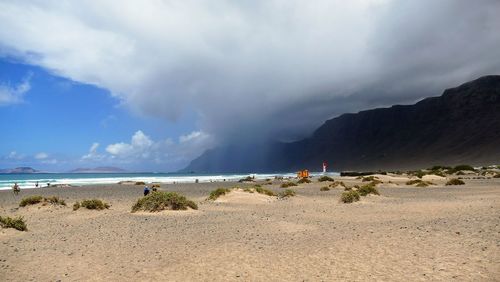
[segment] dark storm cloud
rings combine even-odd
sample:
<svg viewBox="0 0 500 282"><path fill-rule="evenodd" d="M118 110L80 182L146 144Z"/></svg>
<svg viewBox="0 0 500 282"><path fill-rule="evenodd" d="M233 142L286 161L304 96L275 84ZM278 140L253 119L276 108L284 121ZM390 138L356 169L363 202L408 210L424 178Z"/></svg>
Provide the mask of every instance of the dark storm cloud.
<svg viewBox="0 0 500 282"><path fill-rule="evenodd" d="M133 111L174 121L188 108L198 112L200 130L213 136L218 142L251 141L258 139L289 140L304 137L327 119L343 113L399 103L410 103L427 96L440 94L444 89L483 75L500 72L500 1L465 1L454 0L432 1L321 1L225 1L211 2L187 1L123 2L118 10L114 1L101 1L93 3L71 2L62 5L57 1L0 2L0 19L4 27L0 31L0 45L6 46L4 54L20 56L30 63L44 67L59 75L108 89Z"/></svg>

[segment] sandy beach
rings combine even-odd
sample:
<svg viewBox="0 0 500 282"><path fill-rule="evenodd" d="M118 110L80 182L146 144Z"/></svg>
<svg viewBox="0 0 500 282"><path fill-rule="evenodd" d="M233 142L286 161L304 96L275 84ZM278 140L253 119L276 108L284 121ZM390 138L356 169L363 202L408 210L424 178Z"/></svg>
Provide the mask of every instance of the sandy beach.
<svg viewBox="0 0 500 282"><path fill-rule="evenodd" d="M27 233L11 229L0 229L0 281L375 281L431 281L500 281L500 179L464 177L465 186L445 186L445 178L433 177L432 181L437 184L427 187L406 186L407 176L378 176L384 183L377 185L381 196L369 195L354 203L344 204L339 201L343 187L333 188L329 191L319 191L329 183L316 181L290 188L296 191L297 196L283 200L255 193L233 192L214 201L205 201L211 191L219 187L252 187L251 183L210 183L161 185L160 190L178 192L198 203L199 210L130 213L131 207L142 195L143 186L127 185L99 185L70 188L49 188L24 190L17 197L10 191L0 191L0 216L24 216L28 227ZM67 202L67 206L38 205L19 207L20 200L28 195L59 196ZM90 198L99 198L111 204L111 209L100 211L82 209L72 211L73 202ZM351 177L336 177L348 185L362 184L361 180ZM264 187L277 192L283 191L278 180Z"/></svg>

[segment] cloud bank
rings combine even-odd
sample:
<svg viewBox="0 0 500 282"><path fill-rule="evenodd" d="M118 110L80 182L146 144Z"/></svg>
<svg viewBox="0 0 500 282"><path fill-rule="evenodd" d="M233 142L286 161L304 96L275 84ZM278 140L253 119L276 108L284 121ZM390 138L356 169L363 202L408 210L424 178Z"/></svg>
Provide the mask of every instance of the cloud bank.
<svg viewBox="0 0 500 282"><path fill-rule="evenodd" d="M485 74L500 73L500 16L500 1L490 0L475 1L453 0L392 1L388 0L355 1L193 1L97 1L48 1L0 1L0 56L14 57L47 69L57 75L107 89L132 111L174 121L185 111L195 111L198 115L199 130L214 137L216 143L273 139L290 140L306 136L326 119L343 113L396 103L408 103L430 95L439 95L444 88L453 86ZM129 143L120 143L107 146L106 151L117 158L127 155L140 156L151 154L150 148L160 146L137 132ZM19 96L0 94L0 98Z"/></svg>

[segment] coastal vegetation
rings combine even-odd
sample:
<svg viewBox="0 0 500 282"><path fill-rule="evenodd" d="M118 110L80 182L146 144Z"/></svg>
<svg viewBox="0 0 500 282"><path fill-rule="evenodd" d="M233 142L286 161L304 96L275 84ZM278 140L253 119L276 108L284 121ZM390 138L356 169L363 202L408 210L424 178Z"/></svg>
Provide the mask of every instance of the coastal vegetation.
<svg viewBox="0 0 500 282"><path fill-rule="evenodd" d="M148 195L139 199L132 207L132 212L142 211L157 212L164 210L186 210L189 208L197 210L199 208L195 202L188 199L184 196L173 192L156 192Z"/></svg>
<svg viewBox="0 0 500 282"><path fill-rule="evenodd" d="M135 182L135 185L145 185L146 183L142 181L139 181Z"/></svg>
<svg viewBox="0 0 500 282"><path fill-rule="evenodd" d="M424 181L420 179L413 179L415 180L410 180L406 182L406 185L415 185L415 183L417 187L426 187L430 185L435 185L435 184L429 181Z"/></svg>
<svg viewBox="0 0 500 282"><path fill-rule="evenodd" d="M79 209L80 207L85 208L91 210L100 210L109 209L110 205L107 203L101 200L97 199L91 199L87 200L87 199L80 202L76 202L73 206L73 210L75 211Z"/></svg>
<svg viewBox="0 0 500 282"><path fill-rule="evenodd" d="M282 183L280 187L282 188L286 188L290 187L297 186L297 184L291 181L283 183Z"/></svg>
<svg viewBox="0 0 500 282"><path fill-rule="evenodd" d="M326 186L322 187L321 186L320 191L330 191L330 188Z"/></svg>
<svg viewBox="0 0 500 282"><path fill-rule="evenodd" d="M19 205L20 207L24 207L30 205L34 205L40 203L44 204L45 205L49 204L67 206L64 200L56 196L44 197L37 195L32 195L34 196L29 196L22 199Z"/></svg>
<svg viewBox="0 0 500 282"><path fill-rule="evenodd" d="M318 181L321 182L329 181L332 182L334 181L334 179L328 176L322 176L320 177L319 177Z"/></svg>
<svg viewBox="0 0 500 282"><path fill-rule="evenodd" d="M296 192L295 191L290 189L287 189L283 191L278 194L278 197L282 199L291 197L296 196Z"/></svg>
<svg viewBox="0 0 500 282"><path fill-rule="evenodd" d="M307 183L311 183L311 180L307 178L302 178L296 183L300 184Z"/></svg>
<svg viewBox="0 0 500 282"><path fill-rule="evenodd" d="M255 187L255 191L260 194L262 194L270 196L276 196L276 195L273 191L260 187Z"/></svg>
<svg viewBox="0 0 500 282"><path fill-rule="evenodd" d="M253 182L254 180L254 178L250 176L247 176L247 177L241 179L237 182L243 183L241 182Z"/></svg>
<svg viewBox="0 0 500 282"><path fill-rule="evenodd" d="M230 192L231 190L227 188L217 188L217 189L211 192L208 198L210 200L215 200L221 196L222 196Z"/></svg>
<svg viewBox="0 0 500 282"><path fill-rule="evenodd" d="M14 218L8 217L4 217L0 216L0 226L3 228L13 228L20 231L27 231L27 226L22 216L19 216Z"/></svg>
<svg viewBox="0 0 500 282"><path fill-rule="evenodd" d="M361 186L357 191L361 196L366 196L369 194L380 195L378 191L375 186L375 185L373 181L372 183Z"/></svg>
<svg viewBox="0 0 500 282"><path fill-rule="evenodd" d="M461 180L456 178L453 178L448 181L447 181L445 185L447 186L458 185L464 185L465 183L465 182Z"/></svg>
<svg viewBox="0 0 500 282"><path fill-rule="evenodd" d="M354 202L359 201L360 198L360 194L356 190L352 190L350 191L346 191L341 194L341 201L344 203L350 203Z"/></svg>

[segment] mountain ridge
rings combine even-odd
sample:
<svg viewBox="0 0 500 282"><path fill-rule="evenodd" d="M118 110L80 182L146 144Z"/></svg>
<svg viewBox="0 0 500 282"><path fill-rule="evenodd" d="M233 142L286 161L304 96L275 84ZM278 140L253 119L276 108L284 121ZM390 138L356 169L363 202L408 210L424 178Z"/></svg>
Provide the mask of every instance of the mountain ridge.
<svg viewBox="0 0 500 282"><path fill-rule="evenodd" d="M454 165L464 163L478 165L494 163L500 160L500 113L500 75L489 75L445 90L441 96L425 98L412 105L396 105L386 108L380 108L351 113L347 113L326 121L308 137L295 142L237 146L233 145L217 148L207 151L188 165L183 171L206 172L231 172L292 171L305 168L316 171L320 170L322 161L328 161L333 170L390 169L412 169L438 164Z"/></svg>

